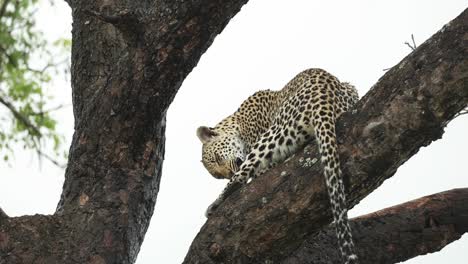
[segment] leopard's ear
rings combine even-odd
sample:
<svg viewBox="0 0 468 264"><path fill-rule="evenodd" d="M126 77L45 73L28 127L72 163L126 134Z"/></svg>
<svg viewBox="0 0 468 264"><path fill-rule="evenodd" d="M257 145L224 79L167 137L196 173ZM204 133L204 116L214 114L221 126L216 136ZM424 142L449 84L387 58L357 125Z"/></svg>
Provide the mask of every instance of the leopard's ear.
<svg viewBox="0 0 468 264"><path fill-rule="evenodd" d="M199 126L201 127L197 128L197 132L196 132L198 137L203 144L208 142L218 135L213 129L205 126Z"/></svg>

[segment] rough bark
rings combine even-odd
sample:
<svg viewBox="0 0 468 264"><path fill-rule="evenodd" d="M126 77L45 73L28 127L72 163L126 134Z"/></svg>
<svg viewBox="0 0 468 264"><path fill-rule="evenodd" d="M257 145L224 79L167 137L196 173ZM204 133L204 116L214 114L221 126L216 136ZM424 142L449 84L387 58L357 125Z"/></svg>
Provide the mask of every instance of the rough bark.
<svg viewBox="0 0 468 264"><path fill-rule="evenodd" d="M468 188L452 190L424 197L366 215L351 219L351 225L355 233L361 263L373 263L386 264L401 262L416 256L438 251L448 244L460 238L464 233L468 232ZM339 263L341 257L336 248L336 239L333 228L330 226L308 238L294 254L281 263L284 264L323 263Z"/></svg>
<svg viewBox="0 0 468 264"><path fill-rule="evenodd" d="M17 217L9 218L0 210L0 263L134 263L152 215L158 192L164 153L165 113L182 82L217 35L248 0L138 1L110 0L102 1L79 1L69 0L73 17L72 76L73 107L75 119L75 131L70 149L62 195L55 214Z"/></svg>
<svg viewBox="0 0 468 264"><path fill-rule="evenodd" d="M353 111L342 116L337 125L338 140L340 144L340 157L350 208L379 186L396 172L397 168L418 152L419 148L429 145L433 141L441 138L446 124L468 103L468 12L466 9L462 14L452 21L385 74L361 100ZM279 263L294 252L306 239L331 222L328 198L323 178L316 145L312 143L287 161L272 169L229 197L208 220L193 241L184 263ZM359 246L359 237L356 241Z"/></svg>
<svg viewBox="0 0 468 264"><path fill-rule="evenodd" d="M9 217L0 209L0 263L134 263L152 214L158 191L164 152L165 113L182 82L217 35L247 0L137 1L110 0L102 1L84 1L68 0L73 12L72 87L75 128L61 200L54 215L42 215ZM422 46L399 67L391 70L371 94L365 97L358 108L358 112L344 117L338 130L343 141L342 156L350 190L351 205L355 203L388 177L421 146L441 136L445 123L467 102L466 79L466 49L459 43L467 40L466 31L467 13L457 19L432 41ZM227 252L233 253L237 261L263 259L272 251L271 259L276 259L289 254L308 236L331 220L318 166L312 164L315 154L313 144L306 152L274 170L243 190L240 208L233 209L233 199L221 208L226 217L218 216L209 220L217 238L202 233L195 242L188 259L201 263L211 263L213 258L229 260ZM282 170L292 172L296 177L280 177ZM352 128L350 133L344 138L345 127ZM241 197L238 191L233 197ZM209 233L210 224L204 230ZM315 190L311 195L310 185ZM278 193L272 194L274 187Z"/></svg>

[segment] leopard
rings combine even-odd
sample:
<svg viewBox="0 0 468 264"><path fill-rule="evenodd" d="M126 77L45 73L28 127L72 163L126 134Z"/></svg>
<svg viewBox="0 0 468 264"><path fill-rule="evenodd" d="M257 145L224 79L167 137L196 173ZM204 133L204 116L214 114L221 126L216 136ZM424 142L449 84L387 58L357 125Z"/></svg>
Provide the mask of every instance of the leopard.
<svg viewBox="0 0 468 264"><path fill-rule="evenodd" d="M201 126L197 128L196 133L202 144L202 162L204 166L212 176L218 179L229 179L228 184L220 195L208 208L206 212L207 217L211 216L223 201L234 191L257 177L273 166L285 160L307 144L311 140L316 140L318 147L331 208L338 244L344 263L349 264L358 262L347 214L347 204L339 157L335 128L336 120L344 113L353 108L359 99L357 89L349 83L339 81L337 77L320 68L310 68L299 73L280 90L261 90L248 97L233 114L225 118L214 127Z"/></svg>

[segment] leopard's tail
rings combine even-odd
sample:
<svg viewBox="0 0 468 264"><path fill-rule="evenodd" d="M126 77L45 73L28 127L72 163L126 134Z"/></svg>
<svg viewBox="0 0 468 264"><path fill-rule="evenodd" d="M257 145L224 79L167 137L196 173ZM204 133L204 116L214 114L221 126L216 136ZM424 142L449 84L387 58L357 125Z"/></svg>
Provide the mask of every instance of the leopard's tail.
<svg viewBox="0 0 468 264"><path fill-rule="evenodd" d="M316 138L318 143L321 156L321 161L323 165L326 184L331 206L338 243L344 262L348 264L354 263L358 263L357 257L347 216L347 203L340 165L335 129L336 117L336 107L333 88L333 84L325 89L317 89L319 93L324 93L319 95L314 103L313 110L313 124Z"/></svg>

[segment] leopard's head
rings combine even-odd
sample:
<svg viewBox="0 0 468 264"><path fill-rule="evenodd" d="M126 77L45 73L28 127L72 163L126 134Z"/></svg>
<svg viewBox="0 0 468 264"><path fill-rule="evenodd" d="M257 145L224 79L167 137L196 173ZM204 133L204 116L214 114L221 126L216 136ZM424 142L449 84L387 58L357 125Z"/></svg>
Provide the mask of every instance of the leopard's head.
<svg viewBox="0 0 468 264"><path fill-rule="evenodd" d="M245 159L247 152L245 144L237 134L231 131L223 131L212 128L202 126L197 129L197 136L203 144L202 149L202 162L205 167L212 176L218 179L229 179L239 170L240 166Z"/></svg>

